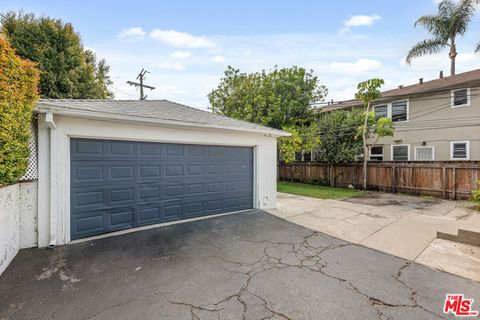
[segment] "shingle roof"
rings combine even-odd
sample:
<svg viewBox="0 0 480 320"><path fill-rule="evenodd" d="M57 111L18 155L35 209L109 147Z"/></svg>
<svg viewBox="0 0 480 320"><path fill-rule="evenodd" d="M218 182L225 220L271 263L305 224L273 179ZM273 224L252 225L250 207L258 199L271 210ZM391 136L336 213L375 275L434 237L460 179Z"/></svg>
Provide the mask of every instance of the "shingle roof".
<svg viewBox="0 0 480 320"><path fill-rule="evenodd" d="M36 112L45 112L49 111L60 114L81 114L85 116L92 115L99 115L106 116L113 119L132 119L148 122L160 122L164 121L181 123L207 127L227 129L242 131L267 133L280 136L288 135L286 132L268 127L252 123L223 116L166 100L109 100L87 99L42 99L37 103Z"/></svg>
<svg viewBox="0 0 480 320"><path fill-rule="evenodd" d="M468 83L480 82L480 69L478 69L452 76L445 77L412 85L404 86L395 89L384 91L382 93L382 100L386 100L394 98L410 96L415 95L424 94L452 89ZM363 105L360 101L354 99L343 101L325 107L320 110L322 112L326 112L338 109L343 109Z"/></svg>

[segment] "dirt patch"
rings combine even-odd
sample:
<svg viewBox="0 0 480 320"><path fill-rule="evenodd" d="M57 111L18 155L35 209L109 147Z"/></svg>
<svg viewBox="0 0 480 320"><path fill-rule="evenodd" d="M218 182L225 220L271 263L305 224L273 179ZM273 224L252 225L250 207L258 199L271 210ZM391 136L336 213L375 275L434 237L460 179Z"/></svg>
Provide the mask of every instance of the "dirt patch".
<svg viewBox="0 0 480 320"><path fill-rule="evenodd" d="M419 197L399 194L395 194L376 192L368 192L364 194L343 200L348 202L367 205L379 207L384 206L401 206L408 207L414 209L424 209L430 206L438 204L442 202L442 199Z"/></svg>

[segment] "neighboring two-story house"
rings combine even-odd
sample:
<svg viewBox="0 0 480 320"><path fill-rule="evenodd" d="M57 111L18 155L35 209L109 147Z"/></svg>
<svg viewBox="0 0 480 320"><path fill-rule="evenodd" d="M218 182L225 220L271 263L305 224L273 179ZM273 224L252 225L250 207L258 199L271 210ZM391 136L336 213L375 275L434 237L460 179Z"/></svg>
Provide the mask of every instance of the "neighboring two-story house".
<svg viewBox="0 0 480 320"><path fill-rule="evenodd" d="M377 117L390 117L396 126L394 136L381 138L375 145L370 147L369 156L370 161L407 161L480 160L480 69L448 77L443 77L441 72L438 79L424 82L421 78L417 84L406 86L400 86L396 89L382 92L382 98L371 104ZM327 112L364 106L357 100L349 100L323 107L320 112Z"/></svg>

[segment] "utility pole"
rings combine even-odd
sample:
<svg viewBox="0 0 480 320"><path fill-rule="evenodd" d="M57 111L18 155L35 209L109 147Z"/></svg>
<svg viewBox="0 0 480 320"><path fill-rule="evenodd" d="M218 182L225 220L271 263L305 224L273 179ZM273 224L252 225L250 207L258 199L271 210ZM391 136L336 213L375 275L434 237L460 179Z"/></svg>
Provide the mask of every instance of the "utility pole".
<svg viewBox="0 0 480 320"><path fill-rule="evenodd" d="M144 94L144 88L151 89L149 90L153 90L156 88L155 87L147 85L146 85L142 82L146 79L145 74L150 72L142 68L136 79L140 81L139 82L127 81L127 84L132 85L136 87L140 87L140 100L144 100L148 97L145 95Z"/></svg>

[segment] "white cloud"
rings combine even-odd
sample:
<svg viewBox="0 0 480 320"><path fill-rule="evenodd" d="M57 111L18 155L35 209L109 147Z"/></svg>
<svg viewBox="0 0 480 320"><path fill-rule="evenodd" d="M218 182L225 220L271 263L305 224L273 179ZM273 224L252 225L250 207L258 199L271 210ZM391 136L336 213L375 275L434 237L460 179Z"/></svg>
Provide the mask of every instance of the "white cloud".
<svg viewBox="0 0 480 320"><path fill-rule="evenodd" d="M375 14L371 15L358 15L350 16L349 20L344 21L344 26L347 28L363 26L372 26L374 21L382 19L379 15Z"/></svg>
<svg viewBox="0 0 480 320"><path fill-rule="evenodd" d="M225 57L221 56L222 55L218 55L216 56L215 56L210 59L211 61L220 63L225 61Z"/></svg>
<svg viewBox="0 0 480 320"><path fill-rule="evenodd" d="M149 33L149 36L154 39L168 44L177 47L202 48L214 47L216 45L205 37L194 36L190 34L177 31L173 30L165 30L155 29Z"/></svg>
<svg viewBox="0 0 480 320"><path fill-rule="evenodd" d="M134 28L130 28L122 30L118 36L120 38L142 38L144 37L146 33L142 28L138 27L132 27Z"/></svg>
<svg viewBox="0 0 480 320"><path fill-rule="evenodd" d="M150 71L146 83L158 88L148 92L149 99L167 99L204 109L209 105L207 94L217 86L225 70L225 63L215 63L210 60L217 55L226 57L225 61L244 72L255 72L263 69L270 70L276 65L281 68L295 65L315 70L321 84L326 85L329 90L327 100L351 99L354 95L357 83L373 77L377 77L388 80L382 90L394 88L401 84L405 85L418 83L418 78L423 77L426 81L437 78L441 69L447 77L449 68L448 49L437 56L432 55L413 60L411 67L400 63L412 44L411 36L407 34L365 35L359 36L354 33L343 34L340 42L338 32L330 33L302 33L239 35L220 35L208 36L208 40L215 42L216 47L199 50L184 48L173 48L160 41L144 41L141 46L126 46L124 41L117 38L111 43L87 43L95 48L98 56L106 59L111 68L113 87L122 91L115 90L115 98L138 99L138 94L133 87L128 87L125 82L134 79L142 67ZM477 43L476 34L472 33L470 38L461 38L459 52L466 52L458 56L457 73L463 72L476 67L480 68L480 55L470 54L472 43ZM192 55L185 59L175 59L170 55L176 51L188 51ZM376 46L371 46L372 40Z"/></svg>
<svg viewBox="0 0 480 320"><path fill-rule="evenodd" d="M340 29L339 32L339 33L343 35L344 34L346 34L352 32L352 30L351 29L347 27L344 27Z"/></svg>
<svg viewBox="0 0 480 320"><path fill-rule="evenodd" d="M177 59L183 59L187 58L191 56L191 53L188 51L175 51L170 54L170 57Z"/></svg>
<svg viewBox="0 0 480 320"><path fill-rule="evenodd" d="M378 70L382 68L382 64L380 61L371 59L359 59L354 62L334 62L329 65L333 72L338 72L344 74L351 74L366 73Z"/></svg>
<svg viewBox="0 0 480 320"><path fill-rule="evenodd" d="M185 70L185 65L181 63L177 62L173 62L163 61L165 62L154 63L152 66L155 68L161 69L178 70Z"/></svg>

